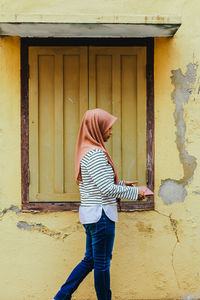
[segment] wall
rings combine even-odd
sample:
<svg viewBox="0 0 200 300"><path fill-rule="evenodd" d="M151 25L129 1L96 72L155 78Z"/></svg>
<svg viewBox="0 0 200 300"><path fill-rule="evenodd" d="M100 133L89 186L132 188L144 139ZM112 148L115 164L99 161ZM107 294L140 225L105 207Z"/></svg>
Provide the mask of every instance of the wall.
<svg viewBox="0 0 200 300"><path fill-rule="evenodd" d="M150 212L120 213L116 231L116 238L112 263L112 283L113 299L200 299L200 217L200 189L199 185L200 171L200 115L200 72L199 63L200 59L199 14L200 4L198 0L155 1L87 1L87 5L80 1L37 1L33 2L21 1L6 1L0 0L0 13L11 14L33 14L68 14L84 17L84 13L102 16L108 15L139 14L177 14L182 16L182 25L173 39L155 38L155 207L155 211ZM20 42L18 37L13 38L5 37L0 39L0 149L1 153L0 160L0 239L1 243L0 270L0 300L21 300L38 299L47 300L52 298L71 270L83 255L85 248L84 231L78 219L78 214L74 212L40 213L25 213L20 210L21 197L20 182ZM72 298L78 300L96 299L93 286L93 278L91 273Z"/></svg>

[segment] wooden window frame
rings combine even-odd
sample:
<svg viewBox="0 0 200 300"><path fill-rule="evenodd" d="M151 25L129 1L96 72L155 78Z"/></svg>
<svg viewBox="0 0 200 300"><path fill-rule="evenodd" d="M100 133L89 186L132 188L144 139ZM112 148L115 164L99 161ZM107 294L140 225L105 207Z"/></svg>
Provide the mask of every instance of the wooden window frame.
<svg viewBox="0 0 200 300"><path fill-rule="evenodd" d="M30 179L29 170L29 75L28 52L28 48L31 46L143 46L147 48L146 81L147 79L147 124L147 157L146 170L147 186L154 192L154 38L123 38L125 39L117 38L21 38L21 180L22 202L22 210L47 211L77 211L81 202L29 202L29 177ZM145 201L122 201L122 211L135 211L154 210L154 197L150 197Z"/></svg>

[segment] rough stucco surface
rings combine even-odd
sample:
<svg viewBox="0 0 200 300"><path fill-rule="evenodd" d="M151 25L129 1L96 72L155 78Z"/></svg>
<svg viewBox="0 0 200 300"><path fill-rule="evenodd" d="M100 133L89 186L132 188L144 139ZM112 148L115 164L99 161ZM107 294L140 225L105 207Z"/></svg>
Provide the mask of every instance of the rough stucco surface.
<svg viewBox="0 0 200 300"><path fill-rule="evenodd" d="M197 66L191 63L187 65L187 70L185 76L180 69L172 71L172 83L175 87L172 95L172 99L175 104L175 108L174 117L177 130L176 133L176 142L179 153L180 162L182 163L184 173L182 178L178 180L174 180L170 179L163 180L159 190L159 196L161 197L165 204L170 204L174 202L183 202L187 194L187 192L185 188L192 179L195 169L197 165L196 158L188 153L186 149L185 142L185 136L186 126L184 118L184 104L188 103L190 96L192 92L192 87L196 80L196 70Z"/></svg>
<svg viewBox="0 0 200 300"><path fill-rule="evenodd" d="M27 289L26 293L30 299L48 299L47 295L53 295L58 288L64 281L67 273L76 265L83 256L85 243L84 238L84 232L82 227L78 220L77 213L40 213L30 214L16 211L15 209L9 209L3 214L1 214L1 229L4 233L4 237L2 240L2 250L8 253L6 261L1 260L1 265L5 270L1 280L11 272L6 268L9 259L10 263L15 262L15 271L21 279L24 285L31 288L31 295L34 294L34 297L30 297ZM170 218L155 212L149 212L147 213L135 213L133 218L133 213L120 214L120 219L116 229L117 233L113 255L112 266L112 279L113 293L119 296L113 299L139 299L141 291L145 283L144 299L148 299L150 293L156 297L158 290L165 298L169 293L163 290L168 286L173 290L177 286L173 263L173 249L177 239ZM93 288L93 274L90 274L75 294L74 299L96 299ZM12 291L6 291L6 299L12 299ZM148 283L153 279L156 283L154 290ZM168 271L171 279L167 280L163 274ZM14 285L17 290L19 286L18 279L15 279ZM162 251L162 255L150 257L158 251ZM163 230L167 232L167 246L166 243L166 236L162 234ZM12 233L13 239L6 238ZM16 274L10 275L13 280ZM143 278L139 283L137 278ZM42 218L43 224L39 223ZM17 291L15 296L19 297ZM142 277L145 271L145 278ZM84 295L87 289L87 296Z"/></svg>
<svg viewBox="0 0 200 300"><path fill-rule="evenodd" d="M89 1L85 2L77 1L42 1L0 1L1 13L35 13L60 14L69 12L76 15L90 13L116 15L132 13L139 14L170 14L173 8L173 14L182 15L182 25L173 39L155 38L155 207L155 211L150 212L120 213L117 225L111 272L112 272L111 282L114 300L155 299L200 299L200 293L200 184L200 115L200 68L196 67L200 60L199 21L200 4L198 0L156 1ZM83 256L85 249L84 231L78 219L78 214L73 212L41 213L25 213L20 210L21 198L20 181L20 47L19 38L0 38L0 152L0 240L1 244L0 267L0 300L48 300L52 298L71 270ZM90 274L74 295L73 300L96 300L93 285L93 274ZM164 189L165 202L158 194L159 190L163 185L162 180L172 179L172 186L167 182L169 190ZM185 200L180 202L174 201L175 190L179 198ZM184 87L190 88L185 92Z"/></svg>

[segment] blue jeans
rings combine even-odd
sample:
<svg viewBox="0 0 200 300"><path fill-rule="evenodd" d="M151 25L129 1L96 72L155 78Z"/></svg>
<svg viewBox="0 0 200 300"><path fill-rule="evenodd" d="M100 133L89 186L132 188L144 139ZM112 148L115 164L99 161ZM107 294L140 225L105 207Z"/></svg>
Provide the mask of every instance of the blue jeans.
<svg viewBox="0 0 200 300"><path fill-rule="evenodd" d="M85 229L86 233L86 250L84 259L76 266L66 281L62 286L54 298L56 300L70 300L73 292L77 289L79 285L87 275L90 272L94 269L94 279L96 294L98 300L111 300L110 279L110 261L112 258L112 251L114 242L115 232L115 222L111 221L102 210L102 215L100 219L97 223L88 224L84 224Z"/></svg>

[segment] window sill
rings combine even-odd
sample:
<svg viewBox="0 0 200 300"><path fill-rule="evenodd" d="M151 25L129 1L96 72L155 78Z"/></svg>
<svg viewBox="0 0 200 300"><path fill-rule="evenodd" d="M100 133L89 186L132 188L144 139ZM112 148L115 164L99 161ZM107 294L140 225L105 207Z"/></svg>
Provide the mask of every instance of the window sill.
<svg viewBox="0 0 200 300"><path fill-rule="evenodd" d="M45 212L50 211L78 211L80 204L80 202L30 202L28 203L23 203L22 206L22 210L25 211L41 211ZM147 201L122 201L121 204L121 211L124 212L145 211L154 210L154 201L153 197L149 198L147 198Z"/></svg>

